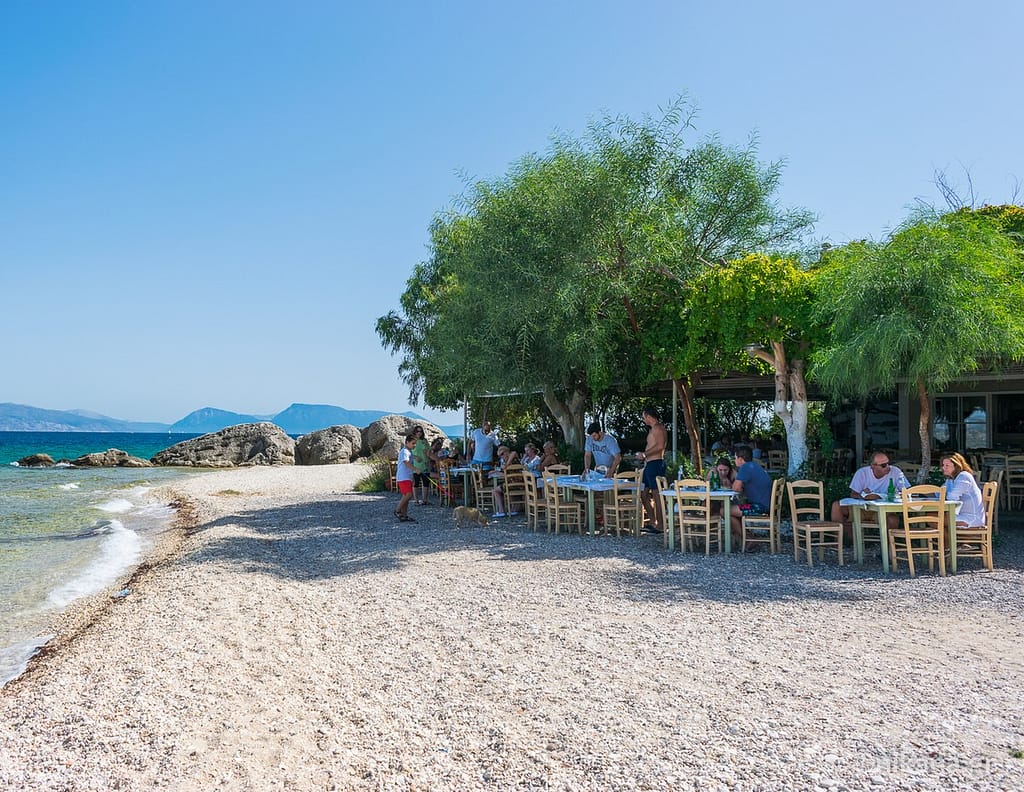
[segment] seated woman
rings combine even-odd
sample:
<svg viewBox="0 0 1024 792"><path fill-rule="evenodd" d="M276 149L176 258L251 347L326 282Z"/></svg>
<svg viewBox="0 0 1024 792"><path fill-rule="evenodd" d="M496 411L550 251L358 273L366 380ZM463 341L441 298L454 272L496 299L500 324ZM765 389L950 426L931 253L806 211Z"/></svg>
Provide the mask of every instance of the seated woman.
<svg viewBox="0 0 1024 792"><path fill-rule="evenodd" d="M956 525L960 527L983 527L986 523L986 517L981 490L974 478L972 468L962 455L954 452L941 456L941 470L946 479L946 501L959 501L956 518Z"/></svg>
<svg viewBox="0 0 1024 792"><path fill-rule="evenodd" d="M495 481L493 489L493 495L495 507L494 517L502 517L506 516L505 512L504 491L500 482L504 475L504 470L510 465L515 463L517 459L517 453L503 445L498 447L497 454L499 461L497 469L492 475Z"/></svg>
<svg viewBox="0 0 1024 792"><path fill-rule="evenodd" d="M719 485L716 489L727 490L732 490L736 477L736 471L730 458L724 455L718 459L715 466L708 474L708 480L711 480L712 476L717 474L719 481ZM721 514L723 504L719 501L712 501L712 514Z"/></svg>
<svg viewBox="0 0 1024 792"><path fill-rule="evenodd" d="M540 476L542 459L536 446L532 443L527 443L524 448L524 452L521 459L521 464L536 477Z"/></svg>

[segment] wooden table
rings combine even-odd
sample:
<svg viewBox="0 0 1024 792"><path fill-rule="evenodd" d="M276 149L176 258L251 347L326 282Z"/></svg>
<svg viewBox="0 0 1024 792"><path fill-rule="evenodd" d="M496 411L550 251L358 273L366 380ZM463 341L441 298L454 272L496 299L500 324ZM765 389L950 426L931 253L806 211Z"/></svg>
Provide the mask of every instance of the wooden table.
<svg viewBox="0 0 1024 792"><path fill-rule="evenodd" d="M737 493L732 490L711 490L710 497L712 501L716 500L722 503L723 532L724 542L723 547L726 554L731 554L731 505L732 499ZM675 489L661 490L660 494L664 499L664 509L667 519L667 544L670 549L674 549L674 518L676 502L675 497ZM696 490L697 493L703 490Z"/></svg>
<svg viewBox="0 0 1024 792"><path fill-rule="evenodd" d="M555 481L559 487L568 490L586 491L587 495L587 509L588 531L592 537L596 532L596 519L595 492L611 492L615 488L614 479L605 477L595 478L592 473L590 478L584 482L579 475L557 476ZM640 485L619 481L619 489L630 491L637 489Z"/></svg>
<svg viewBox="0 0 1024 792"><path fill-rule="evenodd" d="M853 523L855 557L858 564L863 564L864 547L862 515L865 508L874 511L878 516L883 571L889 573L890 567L887 522L886 517L890 514L902 515L903 505L902 500L891 501L883 500L866 500L855 498L842 498L839 505L850 507ZM956 573L955 520L959 501L945 501L944 505L947 511L946 528L950 558L950 573Z"/></svg>

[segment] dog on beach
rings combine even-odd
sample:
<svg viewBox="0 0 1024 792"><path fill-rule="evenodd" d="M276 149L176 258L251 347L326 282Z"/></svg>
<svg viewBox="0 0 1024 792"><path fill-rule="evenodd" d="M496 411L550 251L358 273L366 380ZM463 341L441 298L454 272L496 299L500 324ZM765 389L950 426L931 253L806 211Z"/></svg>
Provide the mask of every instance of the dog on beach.
<svg viewBox="0 0 1024 792"><path fill-rule="evenodd" d="M481 526L488 526L488 517L482 513L478 509L467 506L460 506L454 509L454 518L456 527L461 528L475 522Z"/></svg>

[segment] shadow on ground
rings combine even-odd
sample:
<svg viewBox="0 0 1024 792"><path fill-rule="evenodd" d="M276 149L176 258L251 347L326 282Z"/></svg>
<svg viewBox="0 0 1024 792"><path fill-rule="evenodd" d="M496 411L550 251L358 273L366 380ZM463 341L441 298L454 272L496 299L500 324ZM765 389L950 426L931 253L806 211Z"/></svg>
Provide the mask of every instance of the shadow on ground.
<svg viewBox="0 0 1024 792"><path fill-rule="evenodd" d="M905 575L884 575L875 550L869 549L865 566L838 566L834 556L811 568L794 562L791 543L778 555L762 553L709 556L666 551L660 536L631 537L558 535L530 531L523 517L494 521L487 528L455 529L451 510L435 507L413 509L418 523L401 523L391 517L396 500L390 495L345 495L337 500L316 501L282 507L238 512L198 526L193 532L207 532L224 525L244 526L244 534L212 539L181 561L188 563L229 563L254 572L296 580L327 579L370 571L383 572L400 569L413 556L457 552L481 553L494 561L583 563L595 559L619 559L623 562L603 572L624 598L642 601L704 600L739 603L785 601L867 601L890 595L892 587L910 583ZM1005 520L996 542L997 570L1024 571L1024 527ZM918 579L923 590L942 584L943 580L926 574ZM977 561L963 561L961 578L978 573Z"/></svg>

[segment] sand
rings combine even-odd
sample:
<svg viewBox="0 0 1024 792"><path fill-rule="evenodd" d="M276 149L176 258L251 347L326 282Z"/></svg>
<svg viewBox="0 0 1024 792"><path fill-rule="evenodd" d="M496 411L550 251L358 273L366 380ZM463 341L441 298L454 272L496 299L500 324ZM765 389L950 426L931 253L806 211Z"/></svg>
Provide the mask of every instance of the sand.
<svg viewBox="0 0 1024 792"><path fill-rule="evenodd" d="M225 470L196 475L160 495L183 506L181 526L167 534L120 599L97 597L61 624L61 639L0 693L0 787L14 789L385 789L1024 789L1024 726L1020 696L1024 681L1024 577L1020 533L1003 530L994 574L968 567L955 577L883 575L876 560L862 567L798 566L790 555L700 556L665 552L659 540L536 534L518 518L475 529L454 530L449 509L411 507L419 523L398 524L392 516L396 495L353 493L358 465Z"/></svg>

